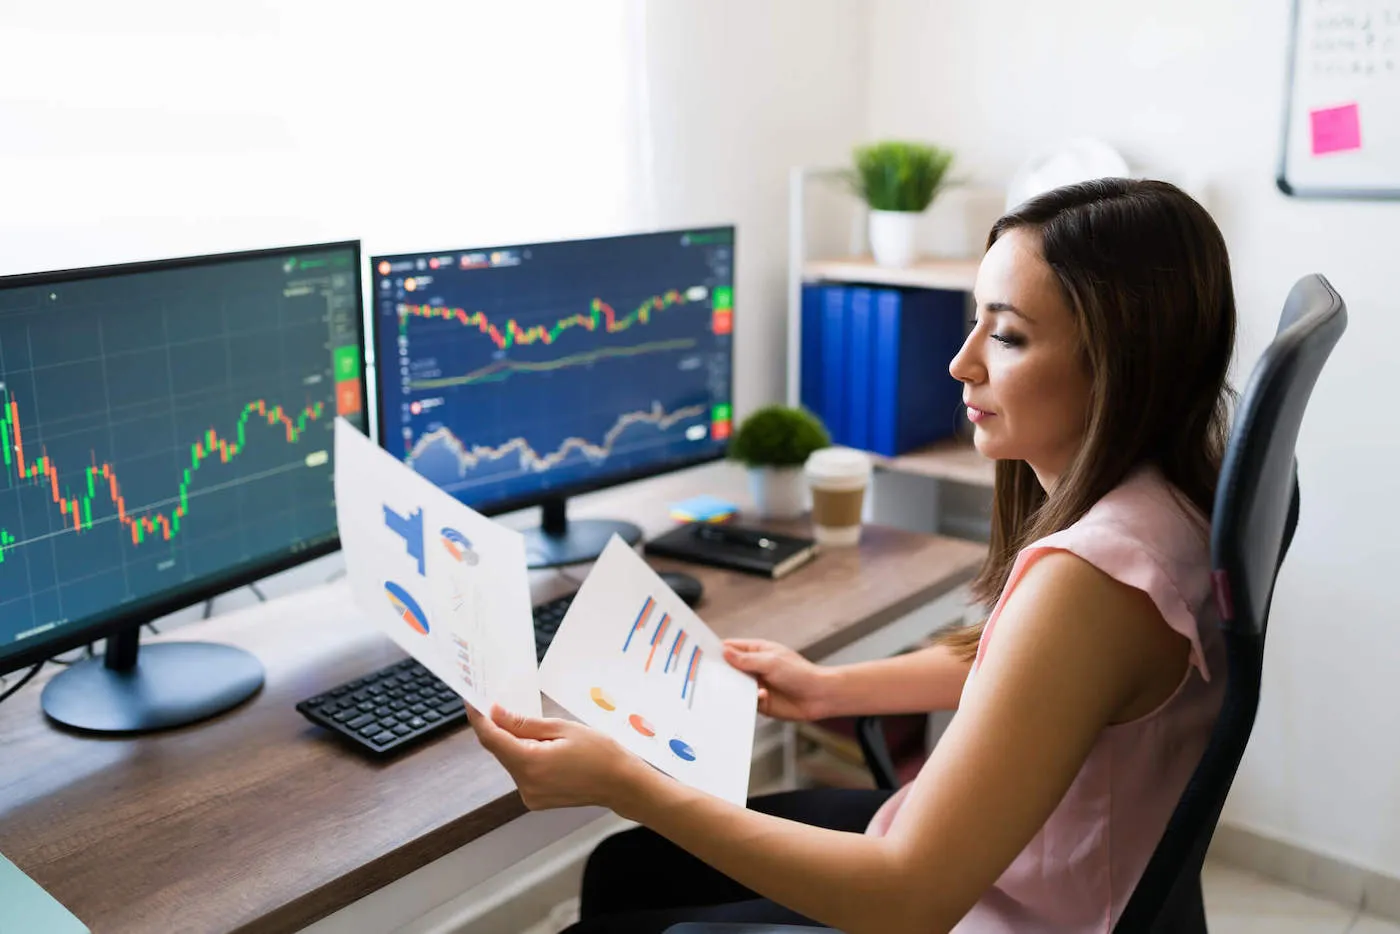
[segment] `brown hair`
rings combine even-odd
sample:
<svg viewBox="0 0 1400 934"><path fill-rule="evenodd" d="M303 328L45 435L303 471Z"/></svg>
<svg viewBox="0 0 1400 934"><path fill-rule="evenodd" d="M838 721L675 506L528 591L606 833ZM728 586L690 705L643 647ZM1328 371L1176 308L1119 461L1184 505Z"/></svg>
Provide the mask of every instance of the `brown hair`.
<svg viewBox="0 0 1400 934"><path fill-rule="evenodd" d="M1103 179L1060 187L1031 199L1001 217L990 230L988 248L1005 232L1019 228L1039 234L1042 257L1055 275L1076 318L1083 361L1091 377L1091 402L1082 445L1048 497L1027 462L1003 460L996 463L989 555L971 586L974 599L990 611L1006 586L1017 552L1032 542L1072 525L1139 465L1154 464L1173 487L1206 516L1210 515L1225 441L1231 391L1225 380L1234 348L1236 313L1228 256L1223 237L1207 211L1177 187L1159 180ZM974 657L984 622L945 633L942 641L968 660Z"/></svg>

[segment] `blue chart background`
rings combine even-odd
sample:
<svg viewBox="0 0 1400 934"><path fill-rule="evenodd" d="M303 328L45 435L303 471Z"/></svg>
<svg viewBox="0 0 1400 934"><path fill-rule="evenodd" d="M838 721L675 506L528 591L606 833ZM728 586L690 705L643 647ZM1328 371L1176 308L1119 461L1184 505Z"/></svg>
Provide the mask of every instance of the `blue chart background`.
<svg viewBox="0 0 1400 934"><path fill-rule="evenodd" d="M507 248L522 260L519 265L461 270L460 253L375 258L374 297L379 334L377 357L381 362L385 445L429 479L470 505L485 508L674 461L697 459L725 448L709 434L712 406L731 402L730 336L711 332L714 288L732 286L732 230L686 233L678 232ZM411 388L403 391L398 304L429 304L483 313L502 333L512 318L525 330L539 324L547 328L574 314L587 314L595 297L613 308L620 322L653 296L704 285L706 297L652 311L650 320L613 333L573 325L550 343L541 340L500 350L490 336L454 320L408 317L406 355ZM574 437L598 446L624 413L650 411L658 403L666 413L693 406L699 411L661 431L652 424L633 424L617 436L609 456L594 461L578 450L545 470L527 470L517 452L465 466L441 433L445 427L468 451L474 446L495 448L521 437L543 459ZM425 381L455 379L502 360L539 363L596 351L675 341L689 345L541 371L515 371L500 379L448 386L422 386ZM416 273L417 260L439 256L443 268ZM432 280L410 292L402 286L407 275ZM421 438L436 431L438 436L410 458ZM402 270L385 276L378 271L383 260ZM692 426L706 427L702 439L686 439ZM427 407L417 416L407 408L415 400Z"/></svg>
<svg viewBox="0 0 1400 934"><path fill-rule="evenodd" d="M0 565L0 655L23 634L40 637L66 625L76 628L180 590L198 588L250 567L334 539L336 527L331 461L308 467L307 454L330 449L336 407L332 347L359 343L354 252L348 249L299 256L313 271L290 271L289 255L209 261L203 264L0 290L0 381L18 403L27 463L47 452L59 470L59 490L67 496L86 494L85 467L110 462L130 515L173 514L183 469L191 466L191 447L209 428L231 441L243 406L258 399L283 407L294 421L304 407L321 401L325 413L290 444L283 429L253 414L246 425L246 448L226 464L212 456L192 475L188 512L178 533L167 543L158 532L134 545L101 481L92 504L92 523L78 533L58 509L46 484L23 480L0 460L0 525L17 538ZM330 296L342 307L341 320L328 318ZM291 283L308 286L304 294L285 295Z"/></svg>

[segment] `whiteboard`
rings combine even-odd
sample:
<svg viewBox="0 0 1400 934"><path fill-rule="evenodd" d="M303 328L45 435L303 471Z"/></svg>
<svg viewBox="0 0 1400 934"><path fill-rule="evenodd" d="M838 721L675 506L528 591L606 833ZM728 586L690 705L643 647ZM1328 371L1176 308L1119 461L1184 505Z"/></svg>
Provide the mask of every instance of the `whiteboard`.
<svg viewBox="0 0 1400 934"><path fill-rule="evenodd" d="M1277 185L1285 194L1303 197L1359 198L1400 198L1400 0L1294 0L1282 146Z"/></svg>

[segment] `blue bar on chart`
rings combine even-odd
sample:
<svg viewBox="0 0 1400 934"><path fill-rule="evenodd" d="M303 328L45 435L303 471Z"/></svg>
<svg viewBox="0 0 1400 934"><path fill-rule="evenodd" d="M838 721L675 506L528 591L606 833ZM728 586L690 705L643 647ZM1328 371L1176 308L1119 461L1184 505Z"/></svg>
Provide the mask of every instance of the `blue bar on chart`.
<svg viewBox="0 0 1400 934"><path fill-rule="evenodd" d="M651 615L656 605L654 598L648 597L644 603L630 631L622 649L624 654L628 649L634 636L645 629Z"/></svg>
<svg viewBox="0 0 1400 934"><path fill-rule="evenodd" d="M689 708L693 708L693 704L695 695L699 666L703 653L697 645L692 650L684 685L682 691L682 699L686 701Z"/></svg>

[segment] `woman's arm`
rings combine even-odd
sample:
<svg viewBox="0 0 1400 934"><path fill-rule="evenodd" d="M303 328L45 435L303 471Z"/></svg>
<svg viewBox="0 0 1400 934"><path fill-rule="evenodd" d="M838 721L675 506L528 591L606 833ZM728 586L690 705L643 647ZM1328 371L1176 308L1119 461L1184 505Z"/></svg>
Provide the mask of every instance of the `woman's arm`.
<svg viewBox="0 0 1400 934"><path fill-rule="evenodd" d="M812 663L791 649L769 640L727 639L724 657L733 666L759 679L759 712L781 719L804 721L849 715L920 712L955 709L971 663L959 660L946 646L934 646L891 658L840 666L824 666Z"/></svg>
<svg viewBox="0 0 1400 934"><path fill-rule="evenodd" d="M1029 568L1004 607L989 651L956 716L916 781L887 837L876 837L820 829L747 810L678 784L581 725L559 721L527 721L496 712L497 724L474 717L482 743L508 766L530 808L599 802L647 826L758 893L849 934L947 931L963 917L1044 824L1081 768L1101 730L1136 699L1147 676L1179 660L1179 648L1150 600L1072 555L1051 552Z"/></svg>
<svg viewBox="0 0 1400 934"><path fill-rule="evenodd" d="M827 694L832 716L870 714L922 713L931 711L956 709L971 666L970 662L959 658L946 646L935 645L888 658L827 668Z"/></svg>

